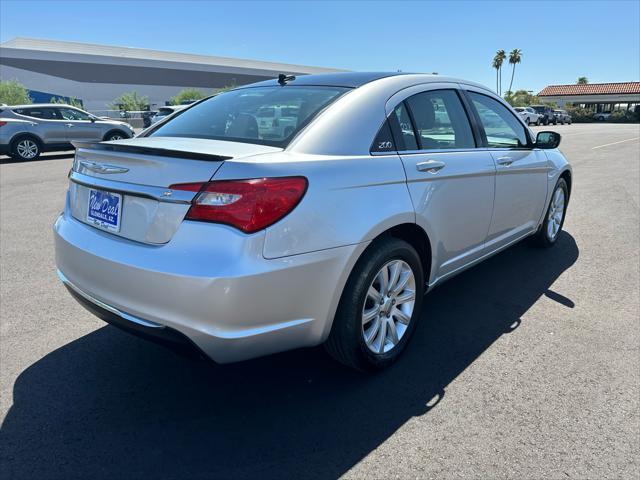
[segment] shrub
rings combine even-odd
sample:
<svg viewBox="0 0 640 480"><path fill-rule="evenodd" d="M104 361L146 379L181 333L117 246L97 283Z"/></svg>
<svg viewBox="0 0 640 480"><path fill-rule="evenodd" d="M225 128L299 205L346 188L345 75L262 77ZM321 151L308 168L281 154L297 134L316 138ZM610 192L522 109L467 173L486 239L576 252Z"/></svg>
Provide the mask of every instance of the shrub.
<svg viewBox="0 0 640 480"><path fill-rule="evenodd" d="M138 96L137 92L133 91L134 92L127 92L114 99L110 107L116 110L135 111L139 111L144 110L148 108L148 97L144 96Z"/></svg>
<svg viewBox="0 0 640 480"><path fill-rule="evenodd" d="M28 94L28 90L21 84L15 80L10 81L0 81L0 104L14 105L31 104L32 100Z"/></svg>
<svg viewBox="0 0 640 480"><path fill-rule="evenodd" d="M184 89L175 96L170 99L170 105L181 105L186 102L190 102L199 100L205 97L205 94L199 90L191 88L187 89Z"/></svg>
<svg viewBox="0 0 640 480"><path fill-rule="evenodd" d="M565 109L568 112L572 119L572 122L577 123L588 123L595 122L594 115L594 111L584 108L578 107L566 106Z"/></svg>
<svg viewBox="0 0 640 480"><path fill-rule="evenodd" d="M78 99L70 98L53 97L50 99L50 103L57 104L63 104L72 106L78 108L83 108L82 102Z"/></svg>
<svg viewBox="0 0 640 480"><path fill-rule="evenodd" d="M640 122L640 112L634 112L630 110L626 110L622 111L614 111L608 119L609 122L618 123L636 123Z"/></svg>

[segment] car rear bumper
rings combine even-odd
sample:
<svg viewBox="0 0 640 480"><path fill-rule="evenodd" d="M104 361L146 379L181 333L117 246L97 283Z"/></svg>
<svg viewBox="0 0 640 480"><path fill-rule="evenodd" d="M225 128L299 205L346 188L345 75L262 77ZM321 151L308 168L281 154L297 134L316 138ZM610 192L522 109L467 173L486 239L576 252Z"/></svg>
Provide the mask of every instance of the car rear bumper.
<svg viewBox="0 0 640 480"><path fill-rule="evenodd" d="M267 261L262 255L263 232L248 237L229 227L195 222L184 222L171 241L163 246L145 245L120 238L75 220L67 211L56 220L54 231L57 267L65 284L82 304L102 319L145 337L170 337L169 343L175 345L183 336L218 363L237 361L295 348L320 344L326 339L344 285L353 265L367 244L352 245ZM214 247L206 240L217 238Z"/></svg>

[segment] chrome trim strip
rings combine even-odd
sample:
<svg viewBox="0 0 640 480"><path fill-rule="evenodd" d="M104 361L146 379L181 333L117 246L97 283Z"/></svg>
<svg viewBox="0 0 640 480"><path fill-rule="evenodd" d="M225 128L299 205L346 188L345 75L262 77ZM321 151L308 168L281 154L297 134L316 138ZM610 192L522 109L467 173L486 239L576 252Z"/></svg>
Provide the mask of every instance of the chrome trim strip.
<svg viewBox="0 0 640 480"><path fill-rule="evenodd" d="M166 326L142 319L126 313L97 299L83 291L74 284L57 268L57 274L62 283L69 287L82 297L101 308L102 308L122 318L147 328L153 328L162 329Z"/></svg>
<svg viewBox="0 0 640 480"><path fill-rule="evenodd" d="M142 185L118 181L108 180L83 174L72 170L69 174L69 180L80 185L91 188L97 188L115 192L154 199L160 202L183 204L190 204L197 192Z"/></svg>

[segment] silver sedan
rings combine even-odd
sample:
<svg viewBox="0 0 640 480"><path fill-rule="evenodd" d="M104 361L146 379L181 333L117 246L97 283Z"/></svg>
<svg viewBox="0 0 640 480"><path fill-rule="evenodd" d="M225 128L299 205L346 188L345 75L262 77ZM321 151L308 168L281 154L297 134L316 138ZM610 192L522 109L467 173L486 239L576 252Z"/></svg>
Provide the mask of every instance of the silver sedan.
<svg viewBox="0 0 640 480"><path fill-rule="evenodd" d="M361 370L381 369L396 360L408 344L421 316L423 294L447 279L529 236L542 246L551 247L560 237L572 184L572 169L557 148L561 137L555 132L539 132L536 138L510 106L482 85L440 76L394 73L344 73L281 78L242 87L203 101L167 121L153 126L137 138L105 143L78 143L65 208L54 226L57 267L61 279L78 301L101 318L132 333L179 348L196 348L219 363L232 362L295 348L324 344L328 352L342 363ZM288 109L294 116L291 129L273 129L265 136L257 123L258 112L275 107Z"/></svg>

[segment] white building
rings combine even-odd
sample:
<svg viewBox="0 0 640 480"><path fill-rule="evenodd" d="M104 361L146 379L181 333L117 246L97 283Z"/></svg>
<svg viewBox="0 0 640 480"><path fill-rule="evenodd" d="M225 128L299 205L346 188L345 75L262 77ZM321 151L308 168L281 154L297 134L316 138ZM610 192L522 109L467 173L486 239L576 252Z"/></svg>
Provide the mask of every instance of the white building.
<svg viewBox="0 0 640 480"><path fill-rule="evenodd" d="M151 108L165 105L170 98L185 88L197 88L208 94L224 86L240 85L276 77L281 73L299 75L340 71L335 69L221 57L168 52L134 48L106 46L62 41L43 40L28 38L16 38L0 44L0 81L16 80L30 90L30 95L35 102L49 102L52 97L80 99L85 109L93 111L105 110L114 99L123 93L135 91L142 96L147 96Z"/></svg>

